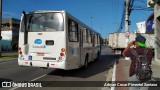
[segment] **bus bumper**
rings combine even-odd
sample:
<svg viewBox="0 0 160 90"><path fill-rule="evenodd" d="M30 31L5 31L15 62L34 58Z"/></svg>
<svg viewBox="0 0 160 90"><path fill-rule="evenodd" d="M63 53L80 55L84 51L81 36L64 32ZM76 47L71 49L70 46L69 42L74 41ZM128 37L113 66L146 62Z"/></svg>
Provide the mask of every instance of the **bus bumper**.
<svg viewBox="0 0 160 90"><path fill-rule="evenodd" d="M53 61L55 62L47 61L43 61L37 60L33 61L27 60L18 60L18 62L19 66L23 66L36 67L41 67L50 68L54 68L68 70L71 68L67 68L68 64L67 61L62 60L64 61L58 61L60 62L56 61L58 62Z"/></svg>

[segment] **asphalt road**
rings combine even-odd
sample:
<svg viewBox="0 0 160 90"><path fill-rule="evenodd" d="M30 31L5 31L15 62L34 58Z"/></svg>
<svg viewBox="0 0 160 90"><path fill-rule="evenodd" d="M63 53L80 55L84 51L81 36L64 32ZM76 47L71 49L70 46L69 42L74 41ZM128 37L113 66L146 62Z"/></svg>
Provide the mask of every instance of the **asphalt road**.
<svg viewBox="0 0 160 90"><path fill-rule="evenodd" d="M114 63L114 60L119 57L115 55L109 47L103 47L102 50L101 56L99 60L94 62L89 63L89 67L85 70L80 69L72 70L66 70L48 69L43 69L35 67L19 67L18 64L17 60L15 60L4 62L0 62L0 81L29 81L27 82L34 81L82 81L82 83L85 83L85 81L106 81L107 75L108 77L108 72L112 67ZM45 88L0 88L2 90L9 90L7 89L14 90L35 90L44 90L42 89L51 90L72 90L101 90L104 88L102 87L49 87ZM47 82L48 86L49 85L53 82Z"/></svg>

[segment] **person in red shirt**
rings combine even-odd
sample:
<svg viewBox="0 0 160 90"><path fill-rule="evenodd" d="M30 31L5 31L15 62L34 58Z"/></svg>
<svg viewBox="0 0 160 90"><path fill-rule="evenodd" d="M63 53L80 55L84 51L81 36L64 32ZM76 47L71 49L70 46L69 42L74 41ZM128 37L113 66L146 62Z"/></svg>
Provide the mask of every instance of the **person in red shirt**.
<svg viewBox="0 0 160 90"><path fill-rule="evenodd" d="M145 37L141 36L137 36L135 39L135 41L131 41L128 45L123 52L123 56L128 57L132 58L131 59L131 62L129 72L129 77L130 75L129 81L139 81L140 82L136 77L135 73L136 65L136 57L132 54L131 49L130 47L134 45L135 47L136 45L136 48L132 48L138 53L136 54L143 53L145 49L145 47L147 49L147 52L148 50L147 55L147 59L149 62L150 65L153 57L153 53L152 49L148 48L147 48L146 47L146 44L145 45L146 40ZM129 90L136 90L140 88L140 90L148 90L148 87L130 87Z"/></svg>

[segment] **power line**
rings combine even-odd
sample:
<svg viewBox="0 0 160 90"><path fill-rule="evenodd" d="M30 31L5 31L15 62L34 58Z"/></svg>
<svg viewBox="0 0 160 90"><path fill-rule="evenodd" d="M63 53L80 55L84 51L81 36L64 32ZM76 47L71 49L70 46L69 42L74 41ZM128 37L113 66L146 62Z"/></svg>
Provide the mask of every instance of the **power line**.
<svg viewBox="0 0 160 90"><path fill-rule="evenodd" d="M134 0L130 0L129 3L129 15L130 15L133 9Z"/></svg>
<svg viewBox="0 0 160 90"><path fill-rule="evenodd" d="M143 4L147 1L145 0L129 0L129 6L128 10L129 12L129 17L130 15L133 10L142 10L149 11L153 11L153 9L151 8L141 7L135 6L135 1L142 2ZM117 33L121 32L124 27L125 19L125 1L124 4L122 14L121 21L119 27L117 31Z"/></svg>
<svg viewBox="0 0 160 90"><path fill-rule="evenodd" d="M121 32L122 28L123 29L125 22L125 3L124 1L123 11L122 12L122 16L119 28L118 27L117 33ZM133 9L134 0L129 0L129 9L128 7L129 15L130 15Z"/></svg>
<svg viewBox="0 0 160 90"><path fill-rule="evenodd" d="M132 9L135 10L142 10L149 11L153 11L155 9L152 8L148 8L140 7L136 7Z"/></svg>

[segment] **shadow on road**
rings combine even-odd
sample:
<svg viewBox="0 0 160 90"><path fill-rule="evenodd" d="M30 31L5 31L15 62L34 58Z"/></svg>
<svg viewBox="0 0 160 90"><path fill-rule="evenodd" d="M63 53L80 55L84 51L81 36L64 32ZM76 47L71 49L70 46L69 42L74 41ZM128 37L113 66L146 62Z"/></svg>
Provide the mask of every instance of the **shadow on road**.
<svg viewBox="0 0 160 90"><path fill-rule="evenodd" d="M93 76L100 73L108 70L113 67L114 63L115 60L119 58L119 55L102 55L99 60L89 63L89 65L87 69L86 70L82 70L82 68L78 69L70 70L58 70L58 69L53 71L48 74L49 75L63 76L76 77L85 78Z"/></svg>

